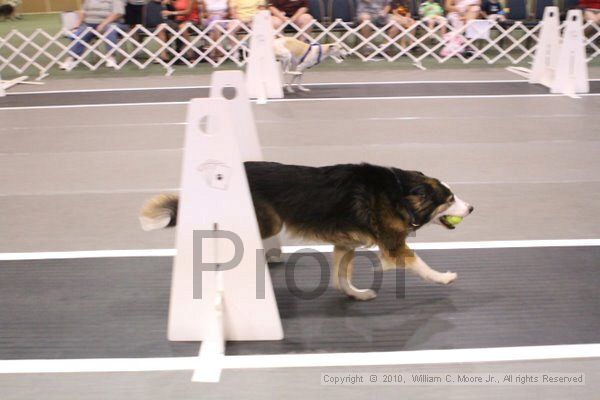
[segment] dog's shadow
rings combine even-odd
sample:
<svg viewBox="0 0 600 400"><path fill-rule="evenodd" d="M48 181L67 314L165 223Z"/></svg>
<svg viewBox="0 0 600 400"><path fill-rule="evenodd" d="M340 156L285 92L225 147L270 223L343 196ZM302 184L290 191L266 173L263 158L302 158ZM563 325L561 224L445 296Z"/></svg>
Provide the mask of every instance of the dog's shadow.
<svg viewBox="0 0 600 400"><path fill-rule="evenodd" d="M415 278L409 276L400 288L393 278L393 273L385 273L378 297L370 301L358 301L349 298L333 288L327 288L321 295L310 298L301 298L288 288L283 277L282 269L276 269L274 275L275 293L288 345L297 346L303 350L336 351L354 351L356 346L369 346L371 350L383 351L422 348L434 337L450 332L455 328L456 315L498 300L499 295L495 293L474 291L460 286L460 281L450 286L441 286L422 282ZM359 275L355 281L357 287L368 287L370 282ZM309 285L311 289L305 288L308 293L312 290L318 293L316 285Z"/></svg>

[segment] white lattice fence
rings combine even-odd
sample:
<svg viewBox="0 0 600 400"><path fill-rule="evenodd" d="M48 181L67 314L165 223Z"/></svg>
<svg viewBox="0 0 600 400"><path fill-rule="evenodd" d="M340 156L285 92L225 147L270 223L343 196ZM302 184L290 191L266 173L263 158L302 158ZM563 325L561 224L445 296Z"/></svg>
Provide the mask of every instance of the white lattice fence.
<svg viewBox="0 0 600 400"><path fill-rule="evenodd" d="M406 30L393 21L382 27L377 27L368 22L359 25L337 20L327 26L317 22L302 29L292 24L282 26L277 33L290 35L312 42L326 43L339 42L350 56L355 56L364 61L382 58L390 62L399 61L405 57L415 64L430 59L443 63L454 57L467 64L480 58L490 65L503 60L515 65L528 61L533 54L541 24L531 26L518 22L505 26L492 22L477 21L478 26L483 25L485 32L477 39L471 34L473 26L468 25L458 29L446 26L447 33L443 36L441 26L430 29L423 22L417 22ZM184 39L183 30L176 31L165 25L153 30L138 26L131 30L115 28L120 36L119 42L111 48L106 33L102 34L88 28L94 39L89 43L84 43L84 53L75 60L73 67L95 70L103 66L108 57L116 57L118 70L129 64L143 69L154 63L158 64L171 74L175 63L193 67L204 61L215 67L229 61L243 67L248 50L250 28L239 21L219 21L204 30L194 25L188 26L189 39ZM38 29L29 35L13 30L0 39L0 73L35 74L43 77L69 55L71 31L63 30L53 34ZM586 46L588 62L600 54L600 26L587 22L586 27ZM158 36L161 31L166 32L168 38L165 42ZM458 41L456 46L447 46L453 40ZM166 60L161 59L161 53L166 53Z"/></svg>

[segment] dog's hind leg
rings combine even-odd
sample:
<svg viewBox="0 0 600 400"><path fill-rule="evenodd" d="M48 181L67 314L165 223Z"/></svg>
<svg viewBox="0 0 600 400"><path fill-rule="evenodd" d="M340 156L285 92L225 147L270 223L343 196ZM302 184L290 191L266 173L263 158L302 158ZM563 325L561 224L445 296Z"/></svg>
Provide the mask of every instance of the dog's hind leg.
<svg viewBox="0 0 600 400"><path fill-rule="evenodd" d="M302 64L300 64L297 68L298 74L295 78L295 81L299 90L304 92L308 92L311 90L310 89L302 85L302 83L303 73L306 68L307 67Z"/></svg>
<svg viewBox="0 0 600 400"><path fill-rule="evenodd" d="M370 289L357 289L352 283L352 272L353 266L352 262L354 257L354 249L350 249L339 246L335 246L333 255L332 276L334 287L340 290L350 297L352 297L358 300L370 300L376 298L376 292Z"/></svg>

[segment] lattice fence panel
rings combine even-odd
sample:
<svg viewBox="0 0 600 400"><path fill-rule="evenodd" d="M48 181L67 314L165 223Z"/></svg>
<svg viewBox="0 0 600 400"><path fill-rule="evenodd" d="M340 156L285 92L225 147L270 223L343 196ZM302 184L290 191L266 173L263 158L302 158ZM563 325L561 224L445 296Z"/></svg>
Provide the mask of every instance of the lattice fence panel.
<svg viewBox="0 0 600 400"><path fill-rule="evenodd" d="M525 63L531 60L536 46L541 24L529 25L519 22L509 25L502 25L495 22L478 20L475 24L484 31L473 31L475 25L471 24L455 29L448 25L431 28L419 21L405 29L393 21L382 27L377 27L369 22L358 24L337 20L325 25L315 21L310 25L301 28L291 23L281 26L277 31L278 35L285 34L309 42L328 43L339 42L349 55L364 61L383 60L390 62L400 62L405 59L418 65L427 60L443 63L455 58L466 64L479 60L492 64L501 62L513 64ZM116 59L116 70L130 65L142 69L158 63L168 75L173 72L175 65L182 65L192 68L201 63L207 63L215 67L232 62L240 67L245 64L249 48L250 27L238 21L217 21L210 26L203 28L190 25L177 31L165 25L151 30L140 25L128 31L124 28L115 28L119 35L119 42L111 48L106 32L102 34L88 29L94 40L84 44L83 54L76 58L72 68L95 70L103 67L109 57ZM0 71L4 74L36 74L44 76L59 65L69 54L73 33L64 29L54 34L38 29L28 35L14 29L0 39ZM587 60L591 61L600 55L600 26L587 21L585 28ZM161 40L161 32L166 33L167 40Z"/></svg>

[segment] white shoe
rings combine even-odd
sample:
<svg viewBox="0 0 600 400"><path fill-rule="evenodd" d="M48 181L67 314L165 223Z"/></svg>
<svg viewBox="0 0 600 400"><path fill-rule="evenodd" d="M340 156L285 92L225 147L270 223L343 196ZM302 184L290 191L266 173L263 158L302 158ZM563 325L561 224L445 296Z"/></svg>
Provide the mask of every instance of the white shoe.
<svg viewBox="0 0 600 400"><path fill-rule="evenodd" d="M59 69L69 71L73 69L75 65L75 61L73 57L67 57L64 62L59 62L58 65Z"/></svg>
<svg viewBox="0 0 600 400"><path fill-rule="evenodd" d="M112 68L117 69L118 67L118 65L114 57L111 56L107 58L105 64L108 68Z"/></svg>

